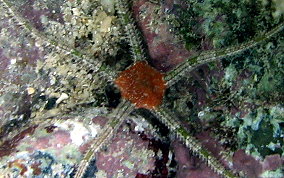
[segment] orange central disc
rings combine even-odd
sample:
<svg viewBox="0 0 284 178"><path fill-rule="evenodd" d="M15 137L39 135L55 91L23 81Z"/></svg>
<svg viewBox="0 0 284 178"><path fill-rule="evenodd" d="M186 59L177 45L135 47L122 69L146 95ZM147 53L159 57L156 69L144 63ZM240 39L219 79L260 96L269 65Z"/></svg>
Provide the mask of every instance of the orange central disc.
<svg viewBox="0 0 284 178"><path fill-rule="evenodd" d="M163 74L153 68L144 61L135 63L133 66L120 73L119 77L114 81L119 88L121 92L122 97L128 100L139 108L153 109L162 103L162 101L166 87L166 84L163 78L164 76Z"/></svg>

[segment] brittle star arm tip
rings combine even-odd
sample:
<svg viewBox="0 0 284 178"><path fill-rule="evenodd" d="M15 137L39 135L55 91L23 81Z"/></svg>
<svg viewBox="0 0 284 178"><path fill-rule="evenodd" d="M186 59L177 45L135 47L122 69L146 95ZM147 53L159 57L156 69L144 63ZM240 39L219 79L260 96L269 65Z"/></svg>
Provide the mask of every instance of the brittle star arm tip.
<svg viewBox="0 0 284 178"><path fill-rule="evenodd" d="M146 60L145 52L143 48L142 42L141 35L137 28L136 29L135 21L133 17L131 12L129 11L128 2L127 4L128 1L119 0L115 0L115 7L118 13L121 20L121 22L124 26L124 30L126 34L126 37L130 46L132 55L135 62L137 61Z"/></svg>
<svg viewBox="0 0 284 178"><path fill-rule="evenodd" d="M93 140L92 145L88 149L79 164L76 170L75 178L80 178L84 177L84 175L91 161L95 158L95 154L112 139L114 135L118 129L126 119L129 114L133 111L134 107L131 103L125 100L123 100L117 107L114 112L110 116L111 120L107 123L105 127L103 128L102 133L98 138Z"/></svg>
<svg viewBox="0 0 284 178"><path fill-rule="evenodd" d="M49 38L44 35L35 28L27 21L23 19L23 17L16 12L16 10L10 2L6 0L0 0L0 5L2 5L2 7L6 12L10 18L14 20L14 23L18 25L23 28L23 30L29 32L32 38L41 43L40 46L50 47L54 49L59 53L63 53L64 55L69 56L76 62L83 64L86 68L89 68L95 72L97 72L100 68L102 64L103 63L99 60L91 59L83 52L78 50L74 48L71 48L67 46Z"/></svg>
<svg viewBox="0 0 284 178"><path fill-rule="evenodd" d="M232 171L225 168L209 151L204 148L203 147L199 141L190 134L175 117L171 114L169 110L161 106L161 107L154 109L156 110L151 110L151 113L155 115L160 121L161 122L165 124L170 131L176 134L177 138L183 142L188 148L202 160L207 163L208 166L215 172L219 175L223 177L230 178L235 178L239 177L235 175Z"/></svg>
<svg viewBox="0 0 284 178"><path fill-rule="evenodd" d="M167 83L168 86L171 86L180 80L181 77L187 72L189 72L193 70L197 67L203 64L214 61L222 59L226 57L227 57L241 53L256 46L269 39L276 34L284 30L284 22L281 22L280 24L275 27L271 30L254 38L254 39L247 42L245 42L239 45L236 45L225 48L209 51L203 52L198 55L185 60L185 61L178 65L172 70L166 73L165 79Z"/></svg>

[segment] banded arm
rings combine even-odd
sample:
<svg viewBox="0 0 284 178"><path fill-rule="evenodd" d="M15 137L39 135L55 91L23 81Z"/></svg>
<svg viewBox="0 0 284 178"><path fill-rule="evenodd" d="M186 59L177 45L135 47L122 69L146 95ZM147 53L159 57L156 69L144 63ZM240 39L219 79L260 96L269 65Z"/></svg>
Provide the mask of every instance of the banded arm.
<svg viewBox="0 0 284 178"><path fill-rule="evenodd" d="M81 161L74 177L77 178L83 178L85 172L88 167L90 162L94 159L95 155L95 153L99 151L102 147L108 143L116 132L119 127L124 121L127 117L134 109L134 105L133 104L132 106L130 102L123 100L116 109L111 117L112 119L107 123L100 136L92 142L92 145L88 150Z"/></svg>
<svg viewBox="0 0 284 178"><path fill-rule="evenodd" d="M98 138L93 140L93 144L90 148L86 153L83 160L81 161L75 176L76 178L78 177L82 178L89 164L93 159L96 152L100 150L103 146L107 144L115 133L121 124L133 109L134 107L129 102L123 101L115 110L113 115L113 119L108 122L105 127L102 131L102 133ZM60 116L60 115L55 116L51 118L38 120L31 122L28 124L22 127L14 133L16 134L16 135L23 132L25 130L30 129L34 129L40 126L44 128L44 126L48 126L54 124L60 124L66 122L66 119L68 119L73 116L78 116L78 113L74 112L76 113L70 113L67 115ZM0 140L0 147L4 145L6 140ZM91 113L97 114L97 111L89 110L90 114L93 114ZM80 120L87 119L85 118L81 118ZM11 139L15 136L10 136Z"/></svg>
<svg viewBox="0 0 284 178"><path fill-rule="evenodd" d="M17 11L9 1L5 0L0 0L0 5L5 11L8 17L10 17L16 25L18 25L34 39L38 42L40 42L42 46L50 47L56 51L58 53L62 53L67 56L70 56L73 63L76 63L82 65L87 68L95 72L97 72L100 68L102 64L101 60L96 60L92 58L90 58L85 54L84 54L80 51L73 49L62 44L45 36L35 28L26 20L17 13Z"/></svg>
<svg viewBox="0 0 284 178"><path fill-rule="evenodd" d="M174 117L173 116L166 108L161 107L156 110L152 110L151 112L156 116L157 116L160 121L161 122L167 126L167 127L172 133L176 133L176 135L189 149L201 159L205 162L206 162L209 167L220 176L228 178L236 178L237 176L229 170L224 167L209 151L202 147L202 146L197 139L192 136L191 135L182 125L179 121L179 120Z"/></svg>
<svg viewBox="0 0 284 178"><path fill-rule="evenodd" d="M134 18L133 18L132 14L129 9L129 4L128 0L116 0L116 6L115 6L121 20L122 24L123 26L124 24L124 29L127 36L128 41L131 48L131 52L133 56L135 62L137 61L146 60L146 58L142 43L141 36L141 35L137 28L135 24Z"/></svg>
<svg viewBox="0 0 284 178"><path fill-rule="evenodd" d="M214 50L207 52L203 52L196 56L188 59L166 74L165 79L166 80L169 87L176 83L180 78L182 76L186 73L184 72L189 72L196 68L197 66L213 61L217 60L237 54L241 53L244 51L256 46L257 45L270 38L274 35L280 32L284 29L284 21L270 31L264 34L260 35L254 39L248 42L238 45L216 50Z"/></svg>

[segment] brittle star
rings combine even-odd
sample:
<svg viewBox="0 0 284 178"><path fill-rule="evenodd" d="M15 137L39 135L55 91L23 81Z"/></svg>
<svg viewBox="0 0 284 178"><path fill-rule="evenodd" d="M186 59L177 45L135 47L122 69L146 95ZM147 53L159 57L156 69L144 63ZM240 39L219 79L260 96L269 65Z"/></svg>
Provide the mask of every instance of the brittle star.
<svg viewBox="0 0 284 178"><path fill-rule="evenodd" d="M93 144L86 153L77 170L75 177L83 177L90 162L94 159L95 155L109 140L115 133L118 128L132 111L137 108L144 108L149 110L173 133L195 154L203 160L218 174L225 177L237 177L234 173L227 169L208 151L201 146L201 145L188 131L172 113L163 106L163 99L166 88L170 87L179 81L179 80L186 72L191 71L203 64L237 54L256 46L282 30L284 25L283 23L266 33L261 35L250 41L240 45L201 53L196 56L186 60L169 72L163 74L150 66L147 62L138 32L131 14L128 9L128 5L127 1L122 1L116 0L116 9L125 28L133 56L134 64L119 74L114 81L114 82L120 90L123 100L119 105L111 116L113 119L108 123L99 139L93 141ZM26 25L25 21L15 14L12 8L7 1L1 0L7 10L7 13L17 21L17 23L23 25L27 30L31 32L34 38L44 38L40 33ZM87 59L87 66L89 61L85 56L75 50L73 51L67 48L59 43L51 41L46 41L48 46L52 46L67 53L74 56L82 63L79 58ZM101 63L96 63L90 68L97 71ZM41 123L42 118L34 118Z"/></svg>

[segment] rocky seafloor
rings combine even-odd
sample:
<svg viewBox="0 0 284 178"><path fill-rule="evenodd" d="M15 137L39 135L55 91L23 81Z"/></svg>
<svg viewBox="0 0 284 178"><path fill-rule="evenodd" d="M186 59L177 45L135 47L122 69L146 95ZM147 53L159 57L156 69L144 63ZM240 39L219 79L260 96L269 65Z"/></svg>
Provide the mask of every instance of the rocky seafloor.
<svg viewBox="0 0 284 178"><path fill-rule="evenodd" d="M25 20L42 35L35 39L31 32L23 29L1 5L0 16L0 177L73 177L77 167L85 152L90 146L95 138L99 138L112 112L121 98L118 90L111 81L117 74L131 64L131 55L123 29L114 6L114 1L100 0L67 0L51 1L29 0L9 0L17 15ZM179 82L167 89L164 99L164 105L171 110L200 142L207 149L227 167L248 177L266 177L270 178L283 177L284 149L284 102L284 64L284 32L282 31L270 39L259 45L240 54L207 64L202 65L180 78ZM283 21L284 6L282 0L235 1L191 0L151 0L135 0L128 4L142 36L143 45L146 49L149 63L161 72L168 72L184 60L201 52L240 44L254 38L258 34L264 33ZM131 114L118 130L111 140L96 156L86 171L85 177L182 177L195 178L220 177L202 161L194 155L148 111L140 109ZM73 59L66 53L44 44L46 38L83 52L88 58L85 63ZM96 75L95 61L101 61L98 71L103 71L105 75Z"/></svg>

